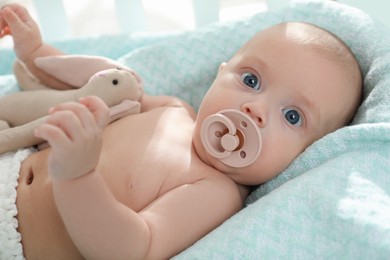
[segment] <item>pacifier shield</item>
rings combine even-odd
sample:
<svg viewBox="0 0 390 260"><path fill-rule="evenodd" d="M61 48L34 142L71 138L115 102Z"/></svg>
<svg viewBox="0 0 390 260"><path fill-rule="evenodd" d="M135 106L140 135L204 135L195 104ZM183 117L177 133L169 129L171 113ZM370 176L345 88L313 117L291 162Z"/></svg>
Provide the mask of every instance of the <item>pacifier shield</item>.
<svg viewBox="0 0 390 260"><path fill-rule="evenodd" d="M255 122L246 114L240 111L232 109L226 109L228 110L223 110L206 118L203 123L201 129L201 140L207 152L214 157L218 159L225 164L232 167L245 167L250 165L257 159L260 154L262 144L260 131Z"/></svg>

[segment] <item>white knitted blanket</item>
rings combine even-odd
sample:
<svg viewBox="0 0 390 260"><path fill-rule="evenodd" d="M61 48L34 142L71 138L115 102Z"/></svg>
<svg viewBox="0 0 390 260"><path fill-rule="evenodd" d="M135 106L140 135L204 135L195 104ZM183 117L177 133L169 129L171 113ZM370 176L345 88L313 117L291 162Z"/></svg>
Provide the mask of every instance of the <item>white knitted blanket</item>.
<svg viewBox="0 0 390 260"><path fill-rule="evenodd" d="M18 212L16 206L16 198L17 194L16 191L21 163L32 151L32 149L25 149L15 152L11 152L1 155L0 156L0 260L16 259L24 259L20 233L17 232L18 223L16 216Z"/></svg>

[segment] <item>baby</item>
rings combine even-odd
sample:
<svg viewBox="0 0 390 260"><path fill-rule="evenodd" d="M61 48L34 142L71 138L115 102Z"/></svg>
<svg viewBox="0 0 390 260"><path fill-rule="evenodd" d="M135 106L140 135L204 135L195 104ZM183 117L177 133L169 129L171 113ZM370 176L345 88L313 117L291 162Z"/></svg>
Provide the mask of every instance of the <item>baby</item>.
<svg viewBox="0 0 390 260"><path fill-rule="evenodd" d="M226 63L221 64L214 82L205 96L197 113L185 102L175 97L143 95L141 101L142 113L123 118L107 126L108 109L102 101L95 97L84 98L78 103L64 103L52 108L47 122L36 129L35 135L48 141L51 147L32 154L22 162L17 193L18 218L25 258L30 259L164 259L173 256L191 245L241 209L251 186L264 183L282 172L302 151L316 140L350 122L361 100L362 80L358 64L350 50L337 37L322 29L305 23L289 22L270 27L256 34ZM9 5L1 10L0 28L3 36L11 29L16 55L34 75L47 85L62 88L66 86L45 74L34 66L33 59L40 56L62 54L57 50L42 43L38 28L25 9L18 5ZM241 166L228 157L249 143L254 145L254 152L239 153L239 157L251 159ZM237 129L236 139L229 135L220 145L207 141L225 135L231 124ZM222 128L228 129L215 132L215 136L203 135L204 129ZM219 155L225 152L229 154L226 160ZM254 133L245 138L247 128ZM236 124L235 115L239 118L240 126Z"/></svg>

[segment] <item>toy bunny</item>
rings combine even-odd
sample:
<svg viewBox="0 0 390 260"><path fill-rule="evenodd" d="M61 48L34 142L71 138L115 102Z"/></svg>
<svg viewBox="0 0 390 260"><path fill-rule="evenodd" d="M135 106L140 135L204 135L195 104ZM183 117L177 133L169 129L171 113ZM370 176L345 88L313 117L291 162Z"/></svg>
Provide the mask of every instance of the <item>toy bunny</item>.
<svg viewBox="0 0 390 260"><path fill-rule="evenodd" d="M33 91L22 91L6 96L0 97L0 153L31 146L42 143L42 140L34 136L34 129L44 121L48 113L49 108L59 103L70 101L77 101L82 97L93 95L99 96L106 104L110 109L110 122L124 116L140 112L140 105L139 101L142 95L142 85L139 76L129 69L125 68L112 68L113 64L107 63L104 58L88 56L77 56L73 55L60 57L55 56L42 58L42 60L36 62L40 66L49 68L47 72L59 78L63 81L75 87L75 89L67 90L56 90L47 88L34 78L20 62L15 62L14 71L19 83L24 89L38 89ZM93 74L94 71L100 71ZM84 66L87 64L91 66Z"/></svg>

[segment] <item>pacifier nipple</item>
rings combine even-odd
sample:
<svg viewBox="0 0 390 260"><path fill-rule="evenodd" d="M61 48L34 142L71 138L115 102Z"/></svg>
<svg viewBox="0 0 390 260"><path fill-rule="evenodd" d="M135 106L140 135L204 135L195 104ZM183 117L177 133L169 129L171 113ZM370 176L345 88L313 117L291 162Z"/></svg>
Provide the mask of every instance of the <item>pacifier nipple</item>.
<svg viewBox="0 0 390 260"><path fill-rule="evenodd" d="M247 115L237 110L227 109L228 110L223 110L206 118L202 125L201 132L201 140L207 152L214 157L218 159L225 164L232 167L246 167L253 163L258 157L260 153L262 144L260 130L252 119Z"/></svg>

